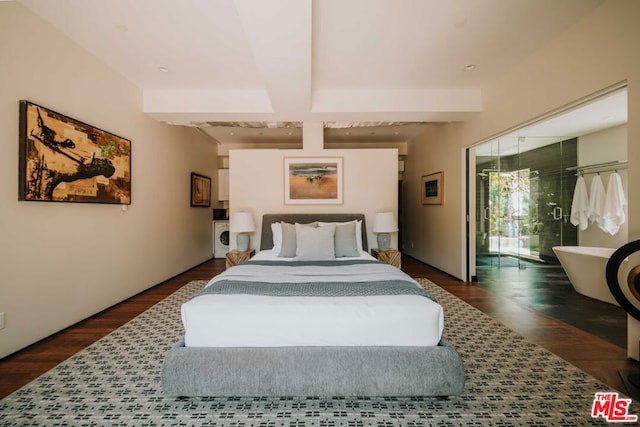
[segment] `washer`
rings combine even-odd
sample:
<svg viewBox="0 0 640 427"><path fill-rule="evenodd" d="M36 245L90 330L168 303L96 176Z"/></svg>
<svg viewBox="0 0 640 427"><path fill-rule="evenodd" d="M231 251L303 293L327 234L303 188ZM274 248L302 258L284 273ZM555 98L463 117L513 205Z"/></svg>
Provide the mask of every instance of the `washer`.
<svg viewBox="0 0 640 427"><path fill-rule="evenodd" d="M213 221L213 253L215 258L224 258L229 250L229 221Z"/></svg>

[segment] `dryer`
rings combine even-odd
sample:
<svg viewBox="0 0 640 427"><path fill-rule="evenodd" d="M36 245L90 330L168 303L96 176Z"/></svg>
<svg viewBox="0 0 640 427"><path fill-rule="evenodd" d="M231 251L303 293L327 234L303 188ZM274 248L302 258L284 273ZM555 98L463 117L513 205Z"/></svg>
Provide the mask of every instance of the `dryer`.
<svg viewBox="0 0 640 427"><path fill-rule="evenodd" d="M224 258L229 250L229 222L225 220L226 221L213 221L213 253L215 258Z"/></svg>

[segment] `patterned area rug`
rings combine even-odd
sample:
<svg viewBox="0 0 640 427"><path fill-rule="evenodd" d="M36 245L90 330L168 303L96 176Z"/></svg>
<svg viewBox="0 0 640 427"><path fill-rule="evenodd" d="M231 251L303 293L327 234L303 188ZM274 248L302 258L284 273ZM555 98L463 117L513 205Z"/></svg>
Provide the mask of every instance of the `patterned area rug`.
<svg viewBox="0 0 640 427"><path fill-rule="evenodd" d="M465 362L467 379L463 395L446 399L389 397L371 398L318 398L296 397L268 398L166 398L160 387L160 371L165 353L183 333L178 311L181 304L204 285L205 281L194 281L120 328L9 396L0 401L0 425L94 426L176 426L303 427L472 426L553 426L606 425L603 418L594 419L590 416L594 393L610 391L606 386L568 363L511 331L481 312L425 279L417 279L445 308L445 335L457 349ZM640 405L633 401L629 414L640 414Z"/></svg>

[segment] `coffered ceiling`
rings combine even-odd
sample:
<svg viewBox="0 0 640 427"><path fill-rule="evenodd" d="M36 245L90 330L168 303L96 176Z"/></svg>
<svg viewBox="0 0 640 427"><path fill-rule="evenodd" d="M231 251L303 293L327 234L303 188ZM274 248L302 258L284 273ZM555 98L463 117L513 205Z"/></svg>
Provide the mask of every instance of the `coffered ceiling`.
<svg viewBox="0 0 640 427"><path fill-rule="evenodd" d="M482 110L482 90L511 68L606 0L109 0L18 0L142 90L144 112L162 122L199 127L220 141L242 142L240 137L260 139L298 137L296 128L266 127L260 130L244 128L238 132L220 122L260 122L269 123L315 121L345 123L379 122L373 129L334 130L326 132L339 140L360 135L372 141L406 140L416 133L417 126L398 126L399 122L438 122L461 121ZM381 121L394 126L379 126Z"/></svg>

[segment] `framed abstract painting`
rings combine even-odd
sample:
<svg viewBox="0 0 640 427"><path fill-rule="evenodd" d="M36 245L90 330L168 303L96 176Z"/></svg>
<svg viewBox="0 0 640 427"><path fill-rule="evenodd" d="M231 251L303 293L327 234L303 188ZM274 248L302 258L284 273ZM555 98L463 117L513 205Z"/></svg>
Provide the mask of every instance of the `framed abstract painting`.
<svg viewBox="0 0 640 427"><path fill-rule="evenodd" d="M211 178L206 176L191 172L191 207L211 207Z"/></svg>
<svg viewBox="0 0 640 427"><path fill-rule="evenodd" d="M32 201L81 202L116 204L131 204L131 141L28 101L22 100L20 104L19 145L19 201Z"/></svg>

